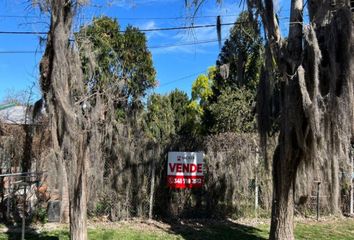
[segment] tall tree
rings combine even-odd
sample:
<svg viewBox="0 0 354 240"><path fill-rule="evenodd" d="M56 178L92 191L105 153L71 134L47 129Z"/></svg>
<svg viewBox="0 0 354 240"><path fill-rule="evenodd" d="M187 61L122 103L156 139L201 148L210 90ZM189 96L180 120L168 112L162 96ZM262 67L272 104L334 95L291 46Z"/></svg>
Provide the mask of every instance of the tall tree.
<svg viewBox="0 0 354 240"><path fill-rule="evenodd" d="M169 141L171 136L175 133L174 118L174 113L168 96L161 95L157 94L154 94L149 97L147 105L147 110L145 118L148 137L152 139L154 142L161 143L165 143Z"/></svg>
<svg viewBox="0 0 354 240"><path fill-rule="evenodd" d="M174 116L174 120L175 132L178 134L183 134L181 135L187 134L189 130L188 128L189 114L188 110L188 106L190 102L187 94L180 90L176 89L173 91L168 95L171 106L173 106Z"/></svg>
<svg viewBox="0 0 354 240"><path fill-rule="evenodd" d="M125 115L129 110L133 110L141 106L141 98L145 96L148 90L152 88L156 85L155 77L156 73L153 64L151 54L147 47L147 41L144 33L141 32L136 28L129 25L123 33L120 32L120 26L117 20L107 17L95 18L91 24L81 27L79 32L75 34L79 47L85 75L85 83L87 90L93 93L98 92L104 92L109 88L115 90L116 111L121 115ZM95 64L91 64L90 58L95 57Z"/></svg>
<svg viewBox="0 0 354 240"><path fill-rule="evenodd" d="M259 26L258 22L250 22L248 12L242 12L238 17L230 31L230 36L224 43L216 63L216 69L212 87L212 95L208 98L208 102L204 108L204 115L203 122L210 131L214 133L231 131L236 132L255 132L256 128L255 119L255 105L258 85L261 74L263 44L260 35Z"/></svg>
<svg viewBox="0 0 354 240"><path fill-rule="evenodd" d="M352 67L353 49L353 26L349 0L341 0L334 2L329 0L309 1L308 5L310 25L305 26L303 16L304 4L302 0L291 0L289 33L286 39L282 37L272 0L248 0L249 11L260 13L266 35L266 41L269 48L267 69L269 72L275 69L280 73L281 113L279 144L275 152L273 162L273 201L270 239L293 239L294 187L298 166L303 163L309 164L313 161L330 161L332 168L326 170L332 174L331 181L334 186L331 193L332 211L338 213L339 190L338 183L339 161L346 162L349 155L350 139L353 135L353 89L354 79Z"/></svg>
<svg viewBox="0 0 354 240"><path fill-rule="evenodd" d="M77 1L52 0L43 2L42 9L46 9L50 11L51 17L50 27L47 38L47 43L44 55L40 63L40 72L41 76L40 80L42 92L47 105L47 110L50 118L53 147L55 151L58 161L63 162L67 173L67 179L62 179L68 182L69 190L70 222L70 238L77 240L87 240L87 227L86 223L87 217L87 201L86 197L87 187L87 170L88 146L87 142L89 141L88 134L90 124L84 116L83 106L77 102L83 97L84 92L82 68L78 53L75 50L70 42L70 37L72 26L72 22L76 12L82 2Z"/></svg>
<svg viewBox="0 0 354 240"><path fill-rule="evenodd" d="M230 31L230 36L224 43L216 63L217 73L215 77L215 81L213 87L214 97L217 97L223 89L229 88L234 89L244 86L251 90L256 91L260 76L262 61L263 44L260 35L259 25L258 22L253 23L249 21L249 16L248 12L242 12L238 17Z"/></svg>
<svg viewBox="0 0 354 240"><path fill-rule="evenodd" d="M204 120L209 116L204 114L209 113L207 107L209 104L209 99L212 97L213 93L212 89L214 82L216 71L215 66L210 66L208 70L207 74L203 74L199 75L192 85L192 96L191 101L188 106L189 118L189 125L192 135L205 134L207 130L208 125L204 124Z"/></svg>
<svg viewBox="0 0 354 240"><path fill-rule="evenodd" d="M339 190L338 183L339 161L346 163L349 155L350 142L354 135L353 112L353 72L351 67L353 55L353 27L351 9L351 1L347 0L334 1L330 0L308 1L307 3L310 24L306 26L303 19L305 5L303 0L290 0L290 19L289 30L287 38L282 37L277 16L275 15L273 0L247 0L251 21L255 21L260 16L264 29L267 51L265 68L269 73L276 69L280 76L280 110L281 114L279 143L273 158L273 192L272 217L270 239L294 239L293 228L294 203L293 201L296 176L299 165L304 163L308 164L314 161L327 161L331 162L331 181L333 185L331 196L332 212L338 212ZM205 1L195 0L191 1L197 9Z"/></svg>
<svg viewBox="0 0 354 240"><path fill-rule="evenodd" d="M205 117L211 117L213 121L211 126L209 130L213 133L230 132L236 132L240 133L245 132L256 132L255 110L254 112L255 104L255 93L245 87L240 87L233 90L231 88L227 88L221 91L221 92L217 99L217 102L214 102L208 105L207 109L210 113L210 115Z"/></svg>
<svg viewBox="0 0 354 240"><path fill-rule="evenodd" d="M89 182L93 186L97 184L104 184L102 178L110 169L105 166L114 166L115 162L119 161L121 152L116 149L124 145L128 147L131 143L127 141L121 142L122 138L133 136L143 142L138 136L143 135L140 123L143 106L142 99L156 83L155 77L156 73L153 66L151 53L148 49L146 36L135 27L129 26L125 29L124 33L120 31L120 26L118 20L103 16L95 19L89 24L81 27L79 32L75 33L83 68L86 95L91 96L83 103L89 106L87 113L89 117L101 121L95 121L91 118L92 128L90 135L91 140L89 146L91 151L89 165ZM92 209L103 192L90 187L87 195L93 200L88 204ZM103 106L103 112L92 110L97 109L99 105ZM101 118L96 116L101 114Z"/></svg>

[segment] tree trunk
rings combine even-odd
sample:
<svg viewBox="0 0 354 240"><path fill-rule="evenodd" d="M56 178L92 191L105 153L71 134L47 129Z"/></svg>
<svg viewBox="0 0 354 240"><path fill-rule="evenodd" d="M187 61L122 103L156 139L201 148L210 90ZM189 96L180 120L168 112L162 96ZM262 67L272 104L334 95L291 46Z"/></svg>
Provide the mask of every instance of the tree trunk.
<svg viewBox="0 0 354 240"><path fill-rule="evenodd" d="M298 24L290 24L289 32L288 45L286 49L282 49L279 45L279 49L286 52L286 57L287 64L281 63L285 72L283 76L284 81L281 85L281 99L280 104L282 113L280 127L279 145L274 155L273 164L273 191L272 214L270 239L282 239L290 240L294 239L294 228L293 224L294 208L294 187L296 176L297 168L302 158L301 144L302 144L302 126L307 124L304 120L303 108L301 101L301 94L298 82L301 77L298 67L301 62L302 50L302 36L303 32L301 22L303 21L302 16L302 10L303 4L302 0L291 0L291 6L290 21ZM267 1L268 6L272 5ZM282 61L278 59L279 63Z"/></svg>
<svg viewBox="0 0 354 240"><path fill-rule="evenodd" d="M294 228L293 224L294 206L293 198L294 192L294 180L292 171L287 165L282 157L280 152L280 148L278 147L275 154L273 162L273 193L272 210L272 214L270 234L270 239L283 239L290 240L294 239Z"/></svg>
<svg viewBox="0 0 354 240"><path fill-rule="evenodd" d="M32 153L33 135L33 127L30 123L24 125L25 138L23 152L23 157L21 165L22 169L22 172L29 172L31 171ZM26 114L26 118L27 116L29 114Z"/></svg>
<svg viewBox="0 0 354 240"><path fill-rule="evenodd" d="M294 211L293 207L293 190L283 189L276 193L279 195L278 199L274 200L279 202L273 202L273 207L272 211L273 211L272 215L277 217L272 217L271 227L270 234L270 240L277 239L292 240L296 238L294 238L293 211Z"/></svg>
<svg viewBox="0 0 354 240"><path fill-rule="evenodd" d="M289 240L294 239L294 228L293 224L294 208L294 187L296 176L297 168L302 158L302 152L300 149L297 138L296 127L299 123L300 125L304 124L301 120L303 115L301 110L299 111L299 105L301 102L294 100L299 98L299 93L296 81L293 79L283 83L283 90L284 96L282 99L282 109L281 130L279 138L279 144L274 154L273 161L273 190L272 215L270 239L284 239Z"/></svg>
<svg viewBox="0 0 354 240"><path fill-rule="evenodd" d="M87 234L86 221L87 219L87 201L86 197L87 185L87 164L89 139L88 134L90 128L90 124L84 116L81 105L77 103L84 95L83 76L79 57L71 45L69 39L71 32L73 18L77 8L78 2L74 1L54 0L50 2L51 16L51 24L48 34L46 50L40 64L41 80L41 87L46 102L51 124L53 147L56 153L58 161L64 163L68 186L70 217L70 235L72 240L87 240Z"/></svg>
<svg viewBox="0 0 354 240"><path fill-rule="evenodd" d="M84 145L86 136L82 135L78 140L81 144L81 152L79 152L77 168L76 174L71 171L72 164L67 164L68 170L74 176L69 180L70 192L70 235L72 240L87 240L87 199L86 195L87 191L87 174L86 170L87 166L87 149Z"/></svg>
<svg viewBox="0 0 354 240"><path fill-rule="evenodd" d="M276 68L281 76L281 121L279 143L273 162L273 201L270 239L294 239L293 232L293 207L294 187L298 165L303 162L308 165L313 161L330 161L331 170L325 169L323 171L330 171L332 212L337 212L339 208L339 196L340 192L338 174L339 170L348 163L350 140L353 136L353 87L354 83L352 61L354 50L352 36L352 16L349 8L350 4L348 0L338 0L334 8L329 0L309 1L308 5L311 25L304 26L302 17L303 9L303 0L291 0L289 35L286 41L282 39L273 7L273 0L262 1L254 0L248 0L249 8L256 8L260 12L265 29L267 43L272 56L276 63L269 72Z"/></svg>

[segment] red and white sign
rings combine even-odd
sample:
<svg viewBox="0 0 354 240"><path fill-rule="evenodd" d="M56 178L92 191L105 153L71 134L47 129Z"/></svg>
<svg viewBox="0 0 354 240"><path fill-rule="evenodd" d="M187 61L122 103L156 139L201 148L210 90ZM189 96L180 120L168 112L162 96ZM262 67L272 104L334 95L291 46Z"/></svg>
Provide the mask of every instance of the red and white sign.
<svg viewBox="0 0 354 240"><path fill-rule="evenodd" d="M202 187L204 180L204 173L203 169L204 165L203 158L203 152L169 152L168 154L167 179L169 188L195 188Z"/></svg>

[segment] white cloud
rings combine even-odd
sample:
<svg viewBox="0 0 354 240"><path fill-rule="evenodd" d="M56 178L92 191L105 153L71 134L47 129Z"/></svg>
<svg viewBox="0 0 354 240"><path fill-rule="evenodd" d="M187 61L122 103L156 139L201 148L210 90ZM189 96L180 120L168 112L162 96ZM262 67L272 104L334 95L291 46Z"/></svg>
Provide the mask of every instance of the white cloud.
<svg viewBox="0 0 354 240"><path fill-rule="evenodd" d="M138 28L142 30L147 29L154 29L159 28L156 24L156 22L152 20L150 20L148 21L138 25ZM161 31L151 31L149 32L145 32L145 34L148 40L149 40L154 37L166 37L167 35Z"/></svg>
<svg viewBox="0 0 354 240"><path fill-rule="evenodd" d="M221 16L221 22L225 24L234 23L242 9L240 9L239 4L235 3L235 1L229 1L225 0L222 4L215 6L216 5L202 7L194 20L194 25L203 25L216 24L216 16ZM216 27L210 27L206 28L199 28L182 31L172 37L179 42L188 42L193 41L200 42L212 40L217 40L217 32ZM230 31L233 25L222 25L221 37L223 40L229 37ZM198 49L203 49L207 52L208 44L202 44L198 45ZM209 43L212 44L217 45L217 42L213 43ZM189 46L184 46L184 48L189 48ZM209 16L204 18L203 16ZM208 17L212 15L214 17ZM191 22L188 23L191 24Z"/></svg>
<svg viewBox="0 0 354 240"><path fill-rule="evenodd" d="M206 53L208 52L207 49L208 46L216 45L218 43L206 43L208 44L203 44L203 46L199 45L184 45L178 46L178 44L175 45L177 46L173 46L161 48L155 48L151 49L151 51L154 55L159 54L179 53L190 54L202 53Z"/></svg>
<svg viewBox="0 0 354 240"><path fill-rule="evenodd" d="M126 8L128 9L133 8L144 5L147 5L159 3L164 3L164 4L177 1L179 0L109 0L108 3L109 5L119 7Z"/></svg>
<svg viewBox="0 0 354 240"><path fill-rule="evenodd" d="M176 46L156 48L150 48L154 55L155 54L178 53L178 52L191 54L200 53L207 53L211 51L215 51L215 46L217 46L217 34L216 27L210 27L206 28L200 28L175 31L158 31L146 32L146 35L150 43L149 46L170 45L178 45ZM224 0L222 5L218 5L211 4L208 9L207 7L200 9L196 17L193 21L195 26L200 25L216 24L216 16L221 15L222 17L222 23L233 23L241 10L238 8L238 4L233 1L232 2ZM132 3L136 5L140 4L144 4L173 2L178 0L121 0L119 1L114 1L116 6L118 5L124 7ZM148 29L159 28L155 21L150 20L138 25L139 29ZM187 18L183 21L175 21L171 27L176 26L189 26L193 23ZM232 25L224 25L222 28L222 39L226 39L229 35L229 32ZM151 42L151 39L158 39L164 38L166 41L171 40L167 43L161 43L164 41L159 41L160 43ZM212 39L214 42L199 44L183 45L187 43L211 41ZM190 12L185 15L191 16Z"/></svg>
<svg viewBox="0 0 354 240"><path fill-rule="evenodd" d="M170 45L179 45L181 46L176 46L165 48L151 49L154 54L159 54L174 53L178 52L194 54L197 53L206 53L210 51L210 46L218 46L217 38L218 40L217 34L216 27L207 27L205 28L199 28L186 30L182 30L178 32L174 32L174 35L167 35L171 37L170 38L176 41ZM229 32L232 25L222 26L222 33L221 35L223 40L229 36ZM214 23L204 21L194 25L205 25L212 24ZM186 43L196 43L196 44L182 45ZM201 42L209 42L207 43L198 44Z"/></svg>

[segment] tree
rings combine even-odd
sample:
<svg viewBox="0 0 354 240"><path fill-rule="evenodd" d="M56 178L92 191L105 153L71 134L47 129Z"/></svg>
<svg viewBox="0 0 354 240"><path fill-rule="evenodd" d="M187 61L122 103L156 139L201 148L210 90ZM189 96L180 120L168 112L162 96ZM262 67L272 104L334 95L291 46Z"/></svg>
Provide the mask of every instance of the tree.
<svg viewBox="0 0 354 240"><path fill-rule="evenodd" d="M95 184L104 184L110 187L110 183L102 181L104 175L111 171L124 154L116 149L122 149L122 146L130 146L129 138L133 135L136 142L144 143L143 130L140 125L143 108L143 99L149 90L156 85L156 72L153 66L151 54L147 47L147 40L144 33L140 32L137 28L128 25L123 34L120 30L119 20L106 17L100 17L95 19L88 25L82 26L79 32L74 34L77 41L84 74L85 92L88 97L83 104L88 105L87 114L92 124L89 138L93 140L88 144L91 151L89 166L89 181L90 185L88 195L92 200L89 204L89 208L93 209L99 198L105 198L105 187L100 191L94 188ZM111 211L114 220L114 207ZM94 111L99 108L103 111ZM133 186L131 192L135 191Z"/></svg>
<svg viewBox="0 0 354 240"><path fill-rule="evenodd" d="M116 108L117 114L124 117L129 110L135 110L141 106L141 98L145 96L148 90L152 88L156 85L155 77L156 73L153 66L151 54L147 47L147 41L144 33L140 32L138 28L128 26L123 34L121 33L119 24L117 20L107 17L95 18L91 24L81 27L79 32L75 35L78 42L82 62L85 75L85 85L88 91L92 93L98 92L101 93L109 88L114 89L116 97L113 99L116 103ZM92 58L96 59L92 65Z"/></svg>
<svg viewBox="0 0 354 240"><path fill-rule="evenodd" d="M207 75L203 74L199 75L192 85L192 100L194 101L198 101L200 105L202 105L208 101L208 99L212 94L212 86L215 74L215 67L213 67L215 66L209 67Z"/></svg>
<svg viewBox="0 0 354 240"><path fill-rule="evenodd" d="M234 25L230 31L230 37L225 41L217 60L214 81L213 79L212 93L209 97L208 102L204 108L204 116L203 123L210 132L215 133L230 131L237 132L255 132L256 128L255 121L255 105L257 93L257 89L261 74L263 44L260 36L258 23L253 23L248 20L249 16L248 12L242 12L238 17Z"/></svg>
<svg viewBox="0 0 354 240"><path fill-rule="evenodd" d="M259 30L259 25L257 22L253 23L248 20L249 16L248 12L241 12L230 32L230 37L225 41L217 60L216 65L217 71L213 88L214 97L218 97L218 96L222 90L227 88L234 89L244 86L256 92L260 76L262 60L263 45Z"/></svg>
<svg viewBox="0 0 354 240"><path fill-rule="evenodd" d="M189 114L188 110L188 106L190 102L187 94L180 90L176 89L170 93L169 93L168 97L172 107L173 105L174 117L174 125L176 134L180 134L182 135L187 134L189 130L188 128Z"/></svg>
<svg viewBox="0 0 354 240"><path fill-rule="evenodd" d="M163 144L169 142L170 138L175 132L174 119L174 115L172 107L168 96L160 95L158 94L154 94L149 97L147 105L147 110L145 118L148 137L157 143Z"/></svg>
<svg viewBox="0 0 354 240"><path fill-rule="evenodd" d="M353 135L353 73L351 69L353 41L351 37L353 29L350 7L350 1L341 0L332 5L332 1L327 0L317 1L309 1L308 5L310 25L305 26L303 17L304 5L302 0L291 0L289 35L286 39L282 37L272 0L259 1L255 0L248 0L249 12L259 12L262 20L266 35L266 43L268 49L266 69L271 72L275 69L280 73L281 115L279 143L273 157L273 197L270 239L294 239L293 230L293 206L294 186L298 166L303 163L309 164L313 161L332 161L332 169L327 169L332 175L333 188L331 193L332 211L338 213L339 190L338 175L339 170L338 161L344 161L348 158L350 146L350 140Z"/></svg>
<svg viewBox="0 0 354 240"><path fill-rule="evenodd" d="M212 88L215 76L216 70L215 66L213 66L208 68L208 71L207 75L203 74L199 75L192 85L192 96L191 101L188 106L190 129L193 135L204 133L206 133L207 129L205 124L203 122L206 118L205 113L208 105L209 99L213 94Z"/></svg>
<svg viewBox="0 0 354 240"><path fill-rule="evenodd" d="M68 182L69 189L70 223L70 238L77 240L87 240L87 201L86 197L87 187L87 160L89 152L88 146L89 138L90 123L84 115L84 109L80 101L84 94L84 88L83 84L84 80L80 60L78 54L70 43L69 39L72 27L72 21L81 3L80 1L71 1L54 0L42 2L41 9L49 10L51 15L51 20L45 52L40 63L40 80L42 92L47 105L47 109L50 119L50 126L52 135L53 147L58 161L64 163L67 178L62 179Z"/></svg>
<svg viewBox="0 0 354 240"><path fill-rule="evenodd" d="M351 69L353 41L351 37L353 29L349 0L329 1L331 0L311 1L307 2L310 24L305 27L303 18L305 5L303 0L292 0L290 6L290 17L289 32L287 38L282 37L277 16L274 11L273 0L247 0L250 17L250 21L256 21L260 17L264 27L266 47L266 57L264 67L268 73L279 72L280 98L280 110L281 114L279 143L273 158L273 192L272 217L270 239L294 239L293 226L294 203L293 201L296 176L297 170L300 164L309 164L313 161L331 161L332 168L326 170L331 172L333 188L331 194L332 212L338 212L339 191L338 182L338 161L346 162L349 152L350 142L354 135L353 116L353 73ZM192 1L198 10L203 1ZM277 79L268 74L266 82L271 82ZM270 89L265 87L261 91Z"/></svg>
<svg viewBox="0 0 354 240"><path fill-rule="evenodd" d="M256 128L256 124L254 110L255 97L253 92L245 87L240 87L235 90L231 90L230 88L223 90L218 97L217 102L209 104L208 109L212 116L214 122L210 131L214 133L229 132L235 132L239 133L250 132L255 132Z"/></svg>

